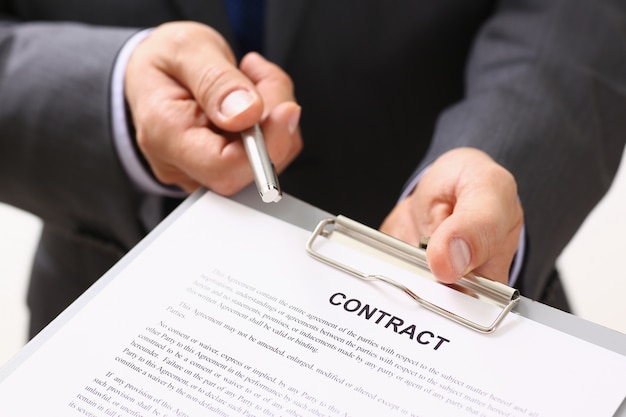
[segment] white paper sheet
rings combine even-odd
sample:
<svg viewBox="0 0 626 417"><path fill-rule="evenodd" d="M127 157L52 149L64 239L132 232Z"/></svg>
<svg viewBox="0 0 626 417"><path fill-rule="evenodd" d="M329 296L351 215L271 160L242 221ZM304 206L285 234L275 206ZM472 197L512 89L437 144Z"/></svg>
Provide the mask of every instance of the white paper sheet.
<svg viewBox="0 0 626 417"><path fill-rule="evenodd" d="M312 259L303 248L311 233L211 193L206 193L138 255L40 347L32 352L0 384L0 416L64 416L328 416L474 416L485 417L612 416L626 394L626 384L617 384L626 374L625 357L513 314L508 316L497 332L484 336L421 308L404 295L376 284L365 283ZM377 261L348 250L336 249L350 261L377 268Z"/></svg>

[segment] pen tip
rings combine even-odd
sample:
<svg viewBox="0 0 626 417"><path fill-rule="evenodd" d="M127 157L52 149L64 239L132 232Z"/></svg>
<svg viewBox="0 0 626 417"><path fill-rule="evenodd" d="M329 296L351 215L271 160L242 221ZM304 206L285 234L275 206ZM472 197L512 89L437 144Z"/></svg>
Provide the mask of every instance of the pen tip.
<svg viewBox="0 0 626 417"><path fill-rule="evenodd" d="M267 203L274 202L278 202L282 198L282 194L280 190L272 187L265 190L264 192L260 193L262 200Z"/></svg>

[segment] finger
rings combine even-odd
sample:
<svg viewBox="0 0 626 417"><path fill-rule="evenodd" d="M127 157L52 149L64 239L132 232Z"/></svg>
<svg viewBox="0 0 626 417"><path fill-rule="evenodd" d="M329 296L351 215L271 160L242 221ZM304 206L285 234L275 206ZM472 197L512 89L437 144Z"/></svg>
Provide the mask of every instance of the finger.
<svg viewBox="0 0 626 417"><path fill-rule="evenodd" d="M218 134L199 126L183 132L178 140L169 141L170 145L176 148L167 151L170 155L174 155L181 171L186 175L204 184L210 184L211 189L220 193L229 195L238 191L253 180L252 169L246 152L240 137L239 133L226 133ZM281 171L292 161L302 148L302 141L298 126L300 107L294 102L285 102L274 109L263 124L264 138L269 155L277 170Z"/></svg>
<svg viewBox="0 0 626 417"><path fill-rule="evenodd" d="M301 111L300 106L293 102L283 102L273 109L264 122L262 126L265 141L269 156L278 172L282 172L295 158L300 152L303 146L302 138L298 127Z"/></svg>
<svg viewBox="0 0 626 417"><path fill-rule="evenodd" d="M253 82L237 68L231 49L219 33L205 25L187 22L165 24L157 29L154 41L162 50L159 55L158 65L165 73L170 75L187 88L213 123L220 128L229 131L240 131L254 124L261 118L263 111L263 104Z"/></svg>
<svg viewBox="0 0 626 417"><path fill-rule="evenodd" d="M158 180L165 184L175 184L189 191L201 184L221 194L229 195L238 191L250 182L252 177L245 151L237 133L217 132L207 128L209 122L204 112L193 98L173 100L151 100L162 105L154 111L139 112L137 117L146 116L137 127L137 142ZM168 84L160 84L160 91L168 90ZM171 88L175 91L175 85Z"/></svg>
<svg viewBox="0 0 626 417"><path fill-rule="evenodd" d="M452 282L473 271L492 279L506 283L511 262L518 244L523 221L522 209L516 196L504 197L510 193L489 195L476 189L461 195L451 215L441 222L430 237L427 252L428 262L435 276L443 282Z"/></svg>
<svg viewBox="0 0 626 417"><path fill-rule="evenodd" d="M296 102L293 83L291 79L281 68L267 60L257 53L253 52L246 55L242 60L240 66L241 71L255 84L257 91L261 94L265 107L265 112L264 116L266 117L270 110L274 108L281 103L288 101L292 102Z"/></svg>
<svg viewBox="0 0 626 417"><path fill-rule="evenodd" d="M252 52L244 56L240 65L241 71L249 77L255 84L264 101L265 109L263 128L268 152L276 168L280 173L295 158L302 148L302 138L298 127L302 108L296 103L293 83L290 77L280 68L257 53Z"/></svg>
<svg viewBox="0 0 626 417"><path fill-rule="evenodd" d="M441 180L434 169L426 173L413 192L394 207L381 226L382 231L415 246L419 246L421 237L431 236L436 228L441 222L452 214L456 198L454 194L454 189Z"/></svg>

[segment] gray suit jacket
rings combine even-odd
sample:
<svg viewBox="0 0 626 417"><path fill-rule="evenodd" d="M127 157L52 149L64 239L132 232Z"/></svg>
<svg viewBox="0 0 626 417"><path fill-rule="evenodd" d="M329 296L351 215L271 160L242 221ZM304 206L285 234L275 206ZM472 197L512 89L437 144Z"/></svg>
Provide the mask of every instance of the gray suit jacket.
<svg viewBox="0 0 626 417"><path fill-rule="evenodd" d="M461 145L483 149L515 175L524 209L529 245L519 288L530 298L542 299L557 257L595 203L609 187L619 162L626 130L626 55L624 2L605 0L416 1L412 0L268 0L264 54L292 75L303 111L301 122L305 143L304 152L280 178L285 191L331 212L340 213L377 227L394 204L406 180L444 152ZM78 2L67 0L0 0L0 199L39 215L46 223L33 270L29 300L33 317L32 333L37 331L141 238L167 210L160 197L142 194L130 183L119 162L112 143L109 96L111 71L116 55L125 40L138 29L177 19L194 19L213 26L233 41L221 0L95 0Z"/></svg>

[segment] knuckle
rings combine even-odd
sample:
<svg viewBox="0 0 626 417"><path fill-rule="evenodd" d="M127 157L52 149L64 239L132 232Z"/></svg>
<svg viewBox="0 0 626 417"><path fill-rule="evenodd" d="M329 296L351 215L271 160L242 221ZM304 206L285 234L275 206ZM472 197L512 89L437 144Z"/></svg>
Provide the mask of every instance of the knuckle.
<svg viewBox="0 0 626 417"><path fill-rule="evenodd" d="M200 74L199 73L197 84L193 87L194 94L199 102L205 104L213 103L217 100L216 93L221 87L226 86L230 78L229 75L230 71L226 66L220 65L211 65L204 68Z"/></svg>
<svg viewBox="0 0 626 417"><path fill-rule="evenodd" d="M172 42L176 46L176 50L183 50L193 44L199 37L210 41L220 46L227 43L218 32L209 26L197 22L189 21L184 22L169 22L162 25L161 26L166 32L164 36Z"/></svg>
<svg viewBox="0 0 626 417"><path fill-rule="evenodd" d="M241 185L237 182L233 180L230 176L225 175L217 178L216 180L212 181L210 188L214 191L218 193L226 196L230 196L236 193L241 190Z"/></svg>

